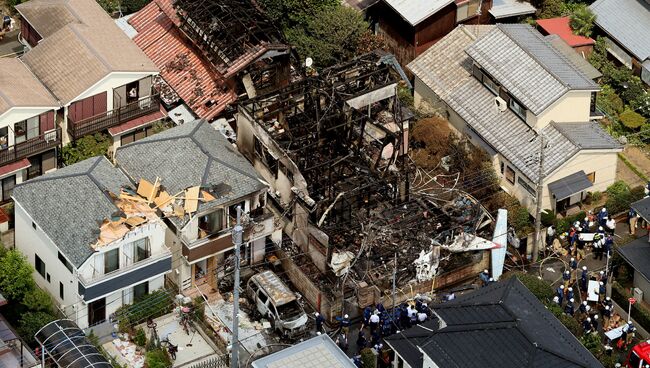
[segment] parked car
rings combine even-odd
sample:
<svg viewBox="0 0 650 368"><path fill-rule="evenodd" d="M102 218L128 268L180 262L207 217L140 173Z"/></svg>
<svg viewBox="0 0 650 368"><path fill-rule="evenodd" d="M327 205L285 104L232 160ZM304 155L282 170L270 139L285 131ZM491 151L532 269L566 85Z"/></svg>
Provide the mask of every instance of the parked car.
<svg viewBox="0 0 650 368"><path fill-rule="evenodd" d="M247 293L255 305L258 312L265 318L269 320L274 330L277 330L282 336L293 338L306 332L308 318L302 307L299 303L296 295L276 274L271 271L265 271L252 276L247 283Z"/></svg>

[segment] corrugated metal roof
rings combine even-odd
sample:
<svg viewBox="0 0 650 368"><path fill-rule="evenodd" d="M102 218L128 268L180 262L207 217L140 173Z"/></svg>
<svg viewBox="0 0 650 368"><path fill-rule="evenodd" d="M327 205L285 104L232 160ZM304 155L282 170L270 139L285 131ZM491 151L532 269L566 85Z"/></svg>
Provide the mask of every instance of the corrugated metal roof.
<svg viewBox="0 0 650 368"><path fill-rule="evenodd" d="M539 27L543 29L548 35L557 35L563 39L569 46L574 47L588 45L592 45L596 42L592 38L574 34L569 24L569 17L557 17L559 18L541 19L536 21Z"/></svg>
<svg viewBox="0 0 650 368"><path fill-rule="evenodd" d="M549 191L554 195L556 201L560 201L585 190L593 186L593 183L588 178L586 174L583 170L577 172L548 184Z"/></svg>
<svg viewBox="0 0 650 368"><path fill-rule="evenodd" d="M589 6L596 16L595 23L642 62L650 57L650 4L642 0L598 0Z"/></svg>
<svg viewBox="0 0 650 368"><path fill-rule="evenodd" d="M498 19L512 17L535 13L537 9L527 2L514 0L494 0L492 7L488 12L493 15L495 19Z"/></svg>
<svg viewBox="0 0 650 368"><path fill-rule="evenodd" d="M354 368L356 367L346 355L331 339L327 334L321 334L298 344L259 359L251 363L253 368Z"/></svg>
<svg viewBox="0 0 650 368"><path fill-rule="evenodd" d="M446 6L454 2L454 0L383 0L409 23L413 26L415 26Z"/></svg>
<svg viewBox="0 0 650 368"><path fill-rule="evenodd" d="M620 247L615 247L623 258L636 270L641 273L646 280L650 280L650 244L648 242L646 237L642 237ZM646 210L650 204L646 202ZM648 199L650 203L650 196Z"/></svg>
<svg viewBox="0 0 650 368"><path fill-rule="evenodd" d="M541 113L554 102L570 90L599 90L598 85L578 70L562 53L557 50L537 31L529 25L521 24L499 24L496 29L479 39L467 48L466 52L484 69L500 83L527 108L536 115Z"/></svg>

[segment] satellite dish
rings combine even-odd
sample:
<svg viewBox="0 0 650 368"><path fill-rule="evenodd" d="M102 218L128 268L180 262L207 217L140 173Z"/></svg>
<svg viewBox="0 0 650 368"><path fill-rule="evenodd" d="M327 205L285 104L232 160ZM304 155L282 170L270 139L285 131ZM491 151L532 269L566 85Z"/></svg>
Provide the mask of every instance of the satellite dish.
<svg viewBox="0 0 650 368"><path fill-rule="evenodd" d="M311 67L313 64L313 59L309 57L307 57L305 61L305 66L307 67Z"/></svg>

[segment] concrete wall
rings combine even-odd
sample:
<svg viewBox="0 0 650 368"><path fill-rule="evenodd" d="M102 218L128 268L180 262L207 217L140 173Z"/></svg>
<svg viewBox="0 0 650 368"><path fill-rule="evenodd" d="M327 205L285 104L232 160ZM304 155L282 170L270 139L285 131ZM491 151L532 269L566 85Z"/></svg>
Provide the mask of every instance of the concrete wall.
<svg viewBox="0 0 650 368"><path fill-rule="evenodd" d="M528 110L526 119L528 124L540 129L548 125L551 121L560 122L586 122L590 120L590 111L591 91L569 91L541 113L535 116Z"/></svg>

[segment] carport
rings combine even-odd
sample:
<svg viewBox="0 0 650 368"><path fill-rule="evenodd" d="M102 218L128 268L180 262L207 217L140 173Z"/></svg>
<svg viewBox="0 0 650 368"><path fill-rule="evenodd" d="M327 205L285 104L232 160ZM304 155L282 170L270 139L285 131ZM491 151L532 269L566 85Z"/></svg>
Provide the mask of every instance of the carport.
<svg viewBox="0 0 650 368"><path fill-rule="evenodd" d="M35 339L41 347L41 358L44 364L45 354L55 363L57 367L64 368L112 368L112 366L93 344L89 340L84 333L73 321L66 319L62 319L48 323L35 334Z"/></svg>

